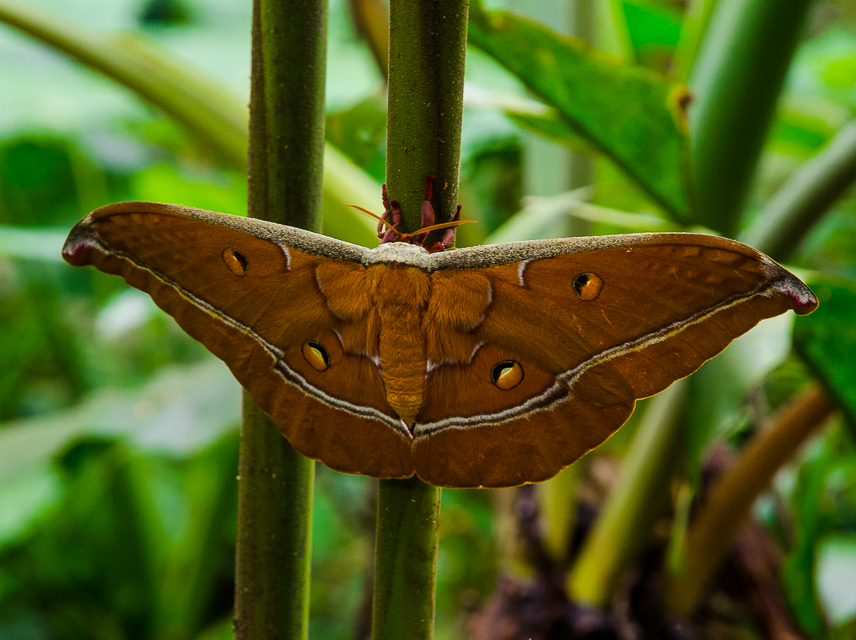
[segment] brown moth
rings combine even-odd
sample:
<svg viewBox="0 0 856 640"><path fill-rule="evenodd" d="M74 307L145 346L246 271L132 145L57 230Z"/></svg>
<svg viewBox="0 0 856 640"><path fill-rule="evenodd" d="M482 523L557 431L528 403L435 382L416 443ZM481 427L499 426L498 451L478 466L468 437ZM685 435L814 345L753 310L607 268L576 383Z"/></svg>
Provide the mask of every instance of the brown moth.
<svg viewBox="0 0 856 640"><path fill-rule="evenodd" d="M800 280L760 252L734 241L699 234L659 233L520 242L431 253L417 245L390 241L372 250L294 228L258 220L165 204L130 202L105 206L88 215L71 231L62 254L73 266L92 265L146 292L191 335L219 357L298 451L336 470L382 478L418 477L431 484L450 487L502 487L546 480L608 438L630 417L636 400L653 395L692 372L760 321L792 309L799 315L813 312L818 300Z"/></svg>

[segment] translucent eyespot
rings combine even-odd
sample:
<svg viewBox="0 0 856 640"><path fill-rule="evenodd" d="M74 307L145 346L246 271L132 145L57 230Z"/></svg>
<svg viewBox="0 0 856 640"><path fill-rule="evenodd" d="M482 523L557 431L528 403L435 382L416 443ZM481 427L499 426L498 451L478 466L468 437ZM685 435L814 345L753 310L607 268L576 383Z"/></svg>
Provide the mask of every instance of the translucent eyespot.
<svg viewBox="0 0 856 640"><path fill-rule="evenodd" d="M590 301L596 299L600 293L603 287L603 280L597 274L591 273L584 273L575 277L572 284L574 290L580 299L584 301Z"/></svg>
<svg viewBox="0 0 856 640"><path fill-rule="evenodd" d="M520 364L514 361L509 360L501 362L494 366L491 372L491 379L493 384L500 389L505 390L509 390L519 385L523 378L523 370Z"/></svg>
<svg viewBox="0 0 856 640"><path fill-rule="evenodd" d="M307 341L302 348L302 352L305 359L314 369L320 372L326 371L330 365L330 358L328 353L324 347L317 343L312 341Z"/></svg>
<svg viewBox="0 0 856 640"><path fill-rule="evenodd" d="M227 248L222 252L222 257L226 265L233 274L242 277L246 274L249 265L247 259L242 253L235 249L231 248Z"/></svg>

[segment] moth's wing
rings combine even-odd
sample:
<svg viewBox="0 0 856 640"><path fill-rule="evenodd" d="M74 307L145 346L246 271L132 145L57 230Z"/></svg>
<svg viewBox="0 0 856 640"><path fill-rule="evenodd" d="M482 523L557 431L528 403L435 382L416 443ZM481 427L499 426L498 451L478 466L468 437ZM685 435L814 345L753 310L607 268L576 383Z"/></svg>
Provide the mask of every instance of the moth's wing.
<svg viewBox="0 0 856 640"><path fill-rule="evenodd" d="M424 404L414 431L414 461L418 475L425 481L446 486L507 486L547 479L610 436L630 416L636 399L651 396L692 372L761 320L793 309L801 315L816 308L816 298L800 280L754 249L730 240L695 234L643 234L639 235L515 243L454 251L436 256L432 299L426 316L429 368ZM524 375L519 385L505 392L491 381L493 369L503 362L518 362Z"/></svg>
<svg viewBox="0 0 856 640"><path fill-rule="evenodd" d="M62 254L74 266L92 265L104 272L121 276L132 286L149 294L185 331L219 357L299 452L341 471L384 477L411 477L410 436L387 403L377 367L367 354L369 299L361 259L365 249L308 232L258 220L169 205L143 202L111 204L88 215L71 231ZM304 355L309 341L316 354Z"/></svg>

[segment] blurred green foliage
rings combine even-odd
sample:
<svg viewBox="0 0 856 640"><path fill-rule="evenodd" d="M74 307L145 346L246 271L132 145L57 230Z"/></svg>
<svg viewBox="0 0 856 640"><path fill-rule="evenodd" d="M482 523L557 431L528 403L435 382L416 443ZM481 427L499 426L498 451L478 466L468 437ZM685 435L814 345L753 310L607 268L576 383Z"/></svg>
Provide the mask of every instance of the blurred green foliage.
<svg viewBox="0 0 856 640"><path fill-rule="evenodd" d="M120 200L159 200L239 213L246 207L246 179L173 122L117 85L0 26L0 259L0 638L197 639L229 638L234 566L238 390L225 369L136 292L93 270L72 270L57 260L59 235L93 207ZM631 179L608 158L641 155L625 136L622 150L580 142L579 121L592 118L537 87L538 104L512 72L478 50L470 50L463 139L461 199L467 216L481 222L461 228L459 245L498 237L518 210L516 238L582 219L594 234L659 229L692 213L681 166L664 188L657 175ZM856 582L852 580L856 543L856 455L852 434L841 422L826 431L778 477L772 494L757 504L757 513L786 555L782 584L801 628L816 637L845 638L856 632ZM816 3L786 82L742 221L746 227L787 177L828 142L856 109L856 8L847 0ZM250 3L199 0L86 2L39 1L31 3L68 21L97 29L142 32L186 68L198 68L243 101L247 93ZM374 481L330 472L319 465L313 527L312 638L353 638L367 623L373 549ZM853 296L856 278L856 200L846 196L813 230L793 259L802 272L837 276L836 284L816 283L822 310L796 324L796 340L812 371L828 384L853 419ZM789 349L788 321L783 329L757 333L728 352L742 378L708 365L698 376L712 392L693 410L702 415L690 438L687 475L697 474L709 443L724 436L738 446L747 436L757 405L777 407L811 376ZM437 602L437 638L462 638L469 613L488 598L503 563L492 492L444 490ZM376 180L383 180L385 101L379 74L342 0L331 3L327 139ZM672 81L661 80L681 35L681 2L619 1L638 76L652 79L650 99L663 105ZM583 190L530 200L523 206L533 130L555 148L597 148L593 184L565 184ZM620 456L632 436L631 425L598 455ZM666 152L677 163L683 151L670 130ZM503 46L481 32L480 48ZM600 94L622 107L625 96Z"/></svg>

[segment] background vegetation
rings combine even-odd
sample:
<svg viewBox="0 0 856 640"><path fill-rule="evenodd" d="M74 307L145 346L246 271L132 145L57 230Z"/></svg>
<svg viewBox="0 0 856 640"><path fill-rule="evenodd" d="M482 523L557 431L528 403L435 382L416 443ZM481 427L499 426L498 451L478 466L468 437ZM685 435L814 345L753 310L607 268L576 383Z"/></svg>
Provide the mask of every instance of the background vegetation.
<svg viewBox="0 0 856 640"><path fill-rule="evenodd" d="M467 217L481 221L461 228L458 244L581 234L705 227L726 235L748 238L804 274L822 300L815 316L767 322L691 379L650 403L610 442L547 485L504 491L444 490L440 530L436 638L495 638L506 614L522 638L565 633L679 633L671 615L694 612L694 629L705 637L856 637L856 452L853 441L856 292L856 201L840 196L853 177L851 120L856 103L856 6L848 1L789 2L775 28L753 28L740 14L768 26L761 0L563 2L519 1L510 7L563 32L572 30L621 61L549 41L537 27L512 21L503 30L472 6L459 193ZM30 1L26 4L122 69L149 63L146 74L123 82L144 93L146 79L165 95L156 109L102 74L64 58L44 42L3 26L0 30L0 446L0 638L230 638L233 595L239 393L227 370L159 313L147 297L93 270L71 270L58 255L69 226L92 208L118 200L157 200L237 213L246 212L246 179L240 129L248 94L250 3L229 0ZM379 210L379 184L384 178L385 101L383 56L373 56L370 2L331 2L327 94L326 233L370 243L369 225L341 206L349 202ZM310 633L313 638L366 637L370 613L375 481L331 472L318 464L314 510ZM841 410L797 455L761 453L749 470L786 464L753 509L754 525L740 530L735 547L720 527L725 569L701 587L686 586L686 570L694 561L690 522L699 522L707 483L780 422L776 411L818 379ZM693 159L679 120L656 120L684 105L677 82L688 80L697 100L689 109ZM527 56L536 44L550 48L562 64L537 67ZM811 404L795 448L829 413ZM192 85L157 65L163 56L200 83ZM0 17L9 22L25 8L1 0ZM687 604L673 594L701 588L700 602ZM753 497L747 480L726 504ZM736 55L723 80L718 61ZM562 593L571 593L578 606L566 608ZM786 72L780 97L775 69ZM201 98L190 106L181 90Z"/></svg>

